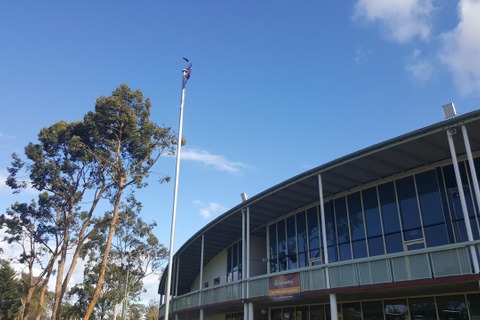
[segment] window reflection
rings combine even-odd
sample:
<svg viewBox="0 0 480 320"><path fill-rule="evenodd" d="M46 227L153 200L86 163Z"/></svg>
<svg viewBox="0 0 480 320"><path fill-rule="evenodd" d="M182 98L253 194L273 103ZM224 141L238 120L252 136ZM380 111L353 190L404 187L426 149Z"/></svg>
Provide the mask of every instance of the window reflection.
<svg viewBox="0 0 480 320"><path fill-rule="evenodd" d="M462 295L455 296L441 296L436 298L438 315L440 320L468 320L468 313L467 306L465 301L465 297Z"/></svg>
<svg viewBox="0 0 480 320"><path fill-rule="evenodd" d="M411 318L414 320L437 320L437 316L435 308L435 303L433 297L428 297L424 298L415 298L409 299Z"/></svg>
<svg viewBox="0 0 480 320"><path fill-rule="evenodd" d="M385 301L384 304L385 319L388 320L405 320L409 319L408 310L406 300L402 299L400 300L395 300Z"/></svg>
<svg viewBox="0 0 480 320"><path fill-rule="evenodd" d="M452 164L385 183L324 202L325 229L329 262L333 262L381 255L468 241ZM269 225L269 250L270 272L289 270L324 264L321 222L321 217L318 205L296 213ZM467 178L466 165L463 161L460 165L469 214L475 240L479 238L478 216L473 206L474 201ZM480 166L480 158L476 158L475 165ZM227 269L235 269L233 265Z"/></svg>

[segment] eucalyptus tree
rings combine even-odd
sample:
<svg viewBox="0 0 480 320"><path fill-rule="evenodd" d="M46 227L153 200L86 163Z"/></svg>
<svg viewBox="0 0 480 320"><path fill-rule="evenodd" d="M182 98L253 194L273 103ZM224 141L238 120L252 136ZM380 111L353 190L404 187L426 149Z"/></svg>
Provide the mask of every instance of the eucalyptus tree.
<svg viewBox="0 0 480 320"><path fill-rule="evenodd" d="M109 255L105 277L100 295L93 314L96 319L104 319L107 315L108 310L113 310L115 306L123 302L122 313L126 313L130 308L127 301L137 301L140 294L144 292L143 279L148 276L159 272L167 258L167 250L158 240L153 231L156 223L147 223L140 217L141 204L131 194L122 204L116 229L112 243L112 248ZM105 250L107 235L109 231L107 223L99 223L94 235L92 235L85 251L88 255L85 260L87 261L84 271L83 283L77 284L69 293L71 297L75 296L79 307L82 307L82 301L90 301L93 294L93 286L98 278L102 254ZM112 214L108 212L104 215L108 217Z"/></svg>
<svg viewBox="0 0 480 320"><path fill-rule="evenodd" d="M60 319L61 303L79 258L85 250L85 244L99 225L106 225L108 231L105 236L105 245L98 271L98 278L94 288L92 298L88 305L84 318L88 320L99 297L107 268L108 257L118 221L119 211L123 196L130 189L141 188L147 185L146 180L152 168L163 153L173 154L176 141L169 128L155 124L150 119L151 104L149 99L145 99L139 90L133 91L123 83L110 96L98 98L95 105L95 111L87 113L82 121L69 123L61 121L41 130L38 136L39 143L29 143L25 149L26 161L14 154L10 174L6 183L16 192L28 186L41 192L42 209L37 213L23 213L17 210L10 210L4 221L19 217L18 221L23 224L26 230L29 226L41 231L45 241L41 242L44 261L48 261L44 267L44 277L56 274L54 301L52 319ZM106 215L96 213L102 200L106 201L111 208ZM32 219L42 220L32 225ZM33 241L37 244L37 237L32 237ZM160 181L169 180L167 176ZM16 235L9 234L14 240ZM26 180L22 174L28 175Z"/></svg>

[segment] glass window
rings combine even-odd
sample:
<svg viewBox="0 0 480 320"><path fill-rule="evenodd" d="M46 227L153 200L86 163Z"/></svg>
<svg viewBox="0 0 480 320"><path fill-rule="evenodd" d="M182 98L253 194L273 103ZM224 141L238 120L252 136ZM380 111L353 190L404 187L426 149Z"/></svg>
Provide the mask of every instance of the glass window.
<svg viewBox="0 0 480 320"><path fill-rule="evenodd" d="M437 320L437 316L435 308L435 305L433 297L428 297L424 298L413 298L409 299L409 303L410 309L411 319L416 320Z"/></svg>
<svg viewBox="0 0 480 320"><path fill-rule="evenodd" d="M334 200L335 207L335 211L337 226L337 234L339 249L339 260L348 260L352 258L351 250L350 237L345 197L342 197Z"/></svg>
<svg viewBox="0 0 480 320"><path fill-rule="evenodd" d="M229 282L233 281L232 272L232 247L229 247L227 250L227 282Z"/></svg>
<svg viewBox="0 0 480 320"><path fill-rule="evenodd" d="M384 303L385 319L388 320L405 320L409 319L407 304L405 299L401 299L399 300L385 300Z"/></svg>
<svg viewBox="0 0 480 320"><path fill-rule="evenodd" d="M363 202L365 214L365 219L367 234L369 254L371 256L381 255L385 253L383 239L381 221L380 216L380 212L378 207L377 192L375 187L373 187L362 191Z"/></svg>
<svg viewBox="0 0 480 320"><path fill-rule="evenodd" d="M277 226L278 248L278 270L280 271L287 270L287 248L286 237L285 224L285 220L280 220L282 221L277 222Z"/></svg>
<svg viewBox="0 0 480 320"><path fill-rule="evenodd" d="M302 211L296 215L297 229L298 256L299 262L299 266L300 268L308 266L308 257L307 253L308 249L307 238L306 223L305 212Z"/></svg>
<svg viewBox="0 0 480 320"><path fill-rule="evenodd" d="M438 315L440 320L468 320L468 315L467 306L465 302L465 297L462 295L458 295L454 296L440 296L436 297L437 309Z"/></svg>
<svg viewBox="0 0 480 320"><path fill-rule="evenodd" d="M399 218L395 193L393 182L389 182L381 185L378 187L381 209L382 218L385 235L385 240L387 254L388 253L400 252L403 251L403 240L400 231L400 227Z"/></svg>
<svg viewBox="0 0 480 320"><path fill-rule="evenodd" d="M238 267L238 278L239 280L242 279L242 258L243 260L242 251L242 244L241 240L238 244L238 263L237 261Z"/></svg>
<svg viewBox="0 0 480 320"><path fill-rule="evenodd" d="M364 302L362 303L363 315L363 320L382 320L384 319L383 310L383 306L382 301L367 301L369 302Z"/></svg>
<svg viewBox="0 0 480 320"><path fill-rule="evenodd" d="M269 226L269 236L270 256L269 260L270 264L270 272L277 272L278 270L277 257L277 238L276 225L275 223Z"/></svg>
<svg viewBox="0 0 480 320"><path fill-rule="evenodd" d="M295 316L294 308L292 307L290 308L283 308L282 311L283 314L282 319L285 320L295 320L294 316Z"/></svg>
<svg viewBox="0 0 480 320"><path fill-rule="evenodd" d="M362 208L360 192L357 192L347 196L348 208L349 222L351 233L353 252L354 258L362 258L367 256L367 251L365 237L365 229L363 212Z"/></svg>
<svg viewBox="0 0 480 320"><path fill-rule="evenodd" d="M291 216L287 218L287 240L288 248L287 246L288 256L288 269L296 269L297 267L297 252L296 231L295 216Z"/></svg>
<svg viewBox="0 0 480 320"><path fill-rule="evenodd" d="M471 294L467 295L467 302L469 307L470 315L472 320L476 320L480 319L480 296L477 292L477 294ZM480 168L478 171L480 172Z"/></svg>
<svg viewBox="0 0 480 320"><path fill-rule="evenodd" d="M282 320L282 311L279 307L279 309L271 309L270 312L270 318L273 320Z"/></svg>
<svg viewBox="0 0 480 320"><path fill-rule="evenodd" d="M232 266L233 280L235 281L239 279L238 274L239 270L238 259L238 244L235 244L232 249L233 256L232 257Z"/></svg>
<svg viewBox="0 0 480 320"><path fill-rule="evenodd" d="M439 167L435 169L436 174L439 184L441 200L442 200L442 206L444 209L445 215L446 225L449 241L449 243L455 243L455 238L453 228L452 219L449 208L449 204L447 200L447 196L443 175L443 171L441 167Z"/></svg>
<svg viewBox="0 0 480 320"><path fill-rule="evenodd" d="M461 203L459 191L456 182L453 166L454 165L444 166L443 169L444 177L447 194L449 200L452 219L454 226L454 231L457 242L463 242L468 240ZM467 206L467 210L469 214L474 239L478 239L479 235L476 220L474 216L474 212L471 195L470 194L468 185L465 184L466 182L465 168L463 163L459 163L460 175L464 184L463 189Z"/></svg>
<svg viewBox="0 0 480 320"><path fill-rule="evenodd" d="M319 232L317 207L314 207L307 210L307 222L309 234L309 244L310 254L309 259L316 259L320 258L320 242L319 238L320 234Z"/></svg>
<svg viewBox="0 0 480 320"><path fill-rule="evenodd" d="M330 201L324 204L325 216L326 234L328 249L328 256L329 262L334 262L338 260L337 251L336 225L334 216L333 201Z"/></svg>
<svg viewBox="0 0 480 320"><path fill-rule="evenodd" d="M308 306L304 306L302 307L296 307L295 312L295 320L308 320L310 319L309 314L309 310Z"/></svg>
<svg viewBox="0 0 480 320"><path fill-rule="evenodd" d="M423 238L423 234L421 230L421 224L415 189L413 177L409 176L396 181L396 187L400 212L404 234L404 238L406 241L421 238Z"/></svg>
<svg viewBox="0 0 480 320"><path fill-rule="evenodd" d="M415 176L417 187L419 200L422 216L427 248L428 247L437 246L445 244L448 244L448 236L445 221L445 217L440 194L439 187L435 171L431 170Z"/></svg>
<svg viewBox="0 0 480 320"><path fill-rule="evenodd" d="M354 303L343 303L342 306L342 310L343 320L362 320L362 313L360 305L360 302L356 302Z"/></svg>
<svg viewBox="0 0 480 320"><path fill-rule="evenodd" d="M310 320L325 320L324 307L323 305L317 305L313 306L310 306Z"/></svg>

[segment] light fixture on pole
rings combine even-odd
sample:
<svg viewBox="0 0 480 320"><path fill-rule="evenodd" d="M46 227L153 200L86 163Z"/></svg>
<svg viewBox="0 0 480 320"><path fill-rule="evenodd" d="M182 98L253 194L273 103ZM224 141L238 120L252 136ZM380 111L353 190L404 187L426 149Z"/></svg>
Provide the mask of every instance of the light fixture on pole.
<svg viewBox="0 0 480 320"><path fill-rule="evenodd" d="M165 299L165 309L164 320L168 320L170 311L169 309L170 305L172 274L172 270L174 249L175 232L178 189L179 172L180 168L180 162L182 139L183 115L183 110L185 98L185 90L186 84L191 74L192 64L187 58L182 58L188 63L187 68L182 70L182 85L180 109L180 115L179 124L177 145L176 164L174 188L173 206L172 215L171 232L169 252L169 257L168 270L166 282Z"/></svg>

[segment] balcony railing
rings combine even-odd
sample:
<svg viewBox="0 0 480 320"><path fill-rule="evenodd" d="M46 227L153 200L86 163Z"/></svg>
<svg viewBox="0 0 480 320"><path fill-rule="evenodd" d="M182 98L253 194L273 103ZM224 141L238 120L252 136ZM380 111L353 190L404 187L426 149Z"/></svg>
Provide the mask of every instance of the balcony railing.
<svg viewBox="0 0 480 320"><path fill-rule="evenodd" d="M331 288L387 283L423 279L430 279L449 276L473 274L472 265L472 259L467 243L458 244L399 253L389 255L331 263L327 265L314 266L304 269L297 269L279 273L266 274L248 279L196 291L173 298L172 312L218 303L242 299L242 285L244 285L244 298L251 298L267 296L269 288L269 277L298 272L300 272L301 292L327 289L327 275L328 273ZM480 245L480 241L474 243L478 254ZM160 316L162 316L163 308L160 308Z"/></svg>

